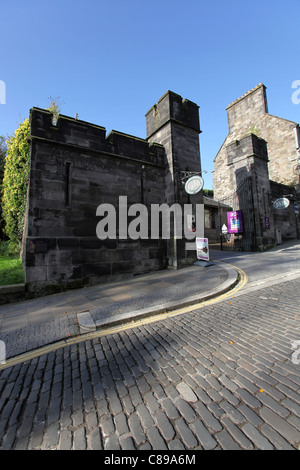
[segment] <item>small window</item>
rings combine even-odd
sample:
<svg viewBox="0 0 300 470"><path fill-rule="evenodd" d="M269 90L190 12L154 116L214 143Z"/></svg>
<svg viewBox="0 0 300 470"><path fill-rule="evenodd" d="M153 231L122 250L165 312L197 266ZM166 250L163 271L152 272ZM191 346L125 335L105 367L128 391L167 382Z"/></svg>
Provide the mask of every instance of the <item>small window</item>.
<svg viewBox="0 0 300 470"><path fill-rule="evenodd" d="M215 211L207 209L205 209L205 228L210 229L215 229L216 227L216 223L215 219L216 215Z"/></svg>
<svg viewBox="0 0 300 470"><path fill-rule="evenodd" d="M211 228L211 214L210 210L206 210L205 208L205 228Z"/></svg>
<svg viewBox="0 0 300 470"><path fill-rule="evenodd" d="M66 162L65 165L65 170L66 184L65 189L65 202L68 207L71 205L71 169L72 163L70 162Z"/></svg>

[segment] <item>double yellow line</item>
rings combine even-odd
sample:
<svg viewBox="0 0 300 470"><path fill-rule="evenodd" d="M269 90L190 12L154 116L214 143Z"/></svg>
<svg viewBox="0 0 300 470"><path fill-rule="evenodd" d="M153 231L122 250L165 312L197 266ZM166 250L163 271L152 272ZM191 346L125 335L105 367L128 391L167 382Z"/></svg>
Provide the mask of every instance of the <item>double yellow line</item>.
<svg viewBox="0 0 300 470"><path fill-rule="evenodd" d="M219 296L207 300L174 310L133 321L110 327L70 338L65 339L26 353L17 356L9 359L4 364L0 364L0 370L6 368L22 363L68 346L96 338L124 331L133 328L137 326L141 326L155 322L164 320L171 317L187 313L219 302L232 297L246 285L247 279L246 273L242 269L230 264L238 272L239 280L233 289Z"/></svg>

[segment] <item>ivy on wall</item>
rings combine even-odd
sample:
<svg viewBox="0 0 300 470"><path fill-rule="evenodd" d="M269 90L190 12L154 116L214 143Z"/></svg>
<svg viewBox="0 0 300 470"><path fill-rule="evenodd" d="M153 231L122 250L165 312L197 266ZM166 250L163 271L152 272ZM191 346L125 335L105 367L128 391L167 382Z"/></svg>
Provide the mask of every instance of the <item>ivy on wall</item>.
<svg viewBox="0 0 300 470"><path fill-rule="evenodd" d="M7 142L8 149L5 164L3 183L2 210L5 223L4 231L10 240L17 242L21 242L22 238L24 221L27 191L29 175L30 161L30 146L28 142L30 134L30 126L29 119L25 119L19 126L12 137Z"/></svg>

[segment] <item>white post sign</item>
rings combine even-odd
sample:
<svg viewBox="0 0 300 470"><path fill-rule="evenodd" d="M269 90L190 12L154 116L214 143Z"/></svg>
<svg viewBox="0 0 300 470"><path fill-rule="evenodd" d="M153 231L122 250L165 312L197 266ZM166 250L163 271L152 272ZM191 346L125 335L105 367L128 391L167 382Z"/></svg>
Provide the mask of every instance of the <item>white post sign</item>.
<svg viewBox="0 0 300 470"><path fill-rule="evenodd" d="M228 233L228 229L226 225L224 224L223 223L222 230L222 234L224 234L224 235Z"/></svg>
<svg viewBox="0 0 300 470"><path fill-rule="evenodd" d="M0 364L5 364L6 362L6 346L4 341L0 340Z"/></svg>
<svg viewBox="0 0 300 470"><path fill-rule="evenodd" d="M202 260L209 261L209 252L208 239L206 238L196 238L196 244L197 258L198 260Z"/></svg>

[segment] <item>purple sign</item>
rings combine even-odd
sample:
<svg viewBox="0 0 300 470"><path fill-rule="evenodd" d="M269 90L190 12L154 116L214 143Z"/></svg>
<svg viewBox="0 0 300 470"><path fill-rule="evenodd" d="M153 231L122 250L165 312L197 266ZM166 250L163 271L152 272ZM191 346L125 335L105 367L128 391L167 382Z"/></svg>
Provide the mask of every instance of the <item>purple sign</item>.
<svg viewBox="0 0 300 470"><path fill-rule="evenodd" d="M266 229L270 229L270 222L269 217L266 216L265 219L265 227Z"/></svg>
<svg viewBox="0 0 300 470"><path fill-rule="evenodd" d="M227 213L228 233L242 233L243 231L242 217L242 213L241 209L236 211L232 211Z"/></svg>

